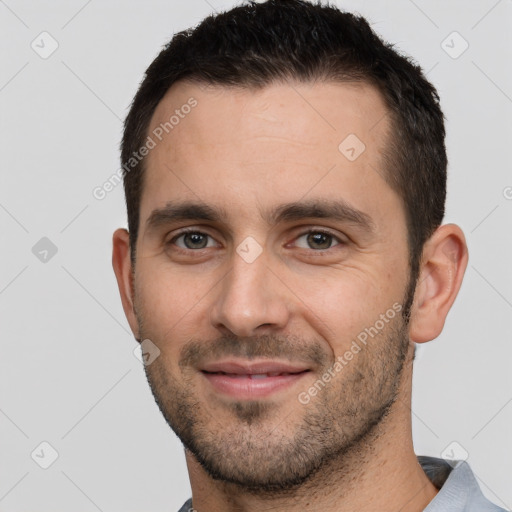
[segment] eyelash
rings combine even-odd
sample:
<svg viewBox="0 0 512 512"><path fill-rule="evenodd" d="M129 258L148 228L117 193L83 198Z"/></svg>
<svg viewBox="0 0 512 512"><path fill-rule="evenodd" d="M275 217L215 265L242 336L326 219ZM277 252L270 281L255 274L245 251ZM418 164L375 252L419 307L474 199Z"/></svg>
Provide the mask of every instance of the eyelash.
<svg viewBox="0 0 512 512"><path fill-rule="evenodd" d="M346 245L346 243L338 237L332 233L326 230L317 228L308 230L297 235L296 239L300 238L306 235L313 234L322 234L330 237L338 243L335 245L326 249L320 249L318 250L312 249L309 250L313 252L321 254L326 252L330 250L339 245ZM204 235L213 239L213 237L207 233L205 233L193 228L183 230L168 241L166 245L174 245L178 251L183 253L196 252L200 252L204 250L209 248L207 247L199 249L185 249L181 247L176 246L175 243L178 239L185 235L190 233Z"/></svg>

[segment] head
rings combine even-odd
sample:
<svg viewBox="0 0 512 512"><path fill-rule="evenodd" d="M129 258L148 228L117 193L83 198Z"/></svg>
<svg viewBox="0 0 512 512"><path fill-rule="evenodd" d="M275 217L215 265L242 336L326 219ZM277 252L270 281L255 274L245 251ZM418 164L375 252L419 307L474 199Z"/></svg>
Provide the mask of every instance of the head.
<svg viewBox="0 0 512 512"><path fill-rule="evenodd" d="M122 150L129 233L119 230L114 237L114 264L126 313L135 336L157 347L161 355L145 367L153 392L165 418L210 476L252 489L283 490L302 483L336 457L347 457L379 432L407 384L403 367L412 359L413 344L437 337L459 288L466 262L465 238L455 225L442 226L446 189L446 159L443 117L435 90L415 64L378 38L364 19L331 7L297 0L271 0L264 3L248 3L207 19L194 29L178 33L150 65L126 119ZM280 388L267 395L234 393L221 372L234 361L248 371L253 362L263 372L268 361L290 367Z"/></svg>
<svg viewBox="0 0 512 512"><path fill-rule="evenodd" d="M435 89L422 72L408 57L401 55L376 35L364 18L330 7L299 0L269 1L262 4L251 2L216 16L207 17L198 27L177 33L149 67L126 119L121 151L132 256L135 261L140 218L140 203L144 180L145 160L133 159L133 153L139 154L151 134L150 123L156 107L174 83L185 80L204 85L214 85L252 90L262 88L276 82L291 80L307 83L327 81L370 84L378 90L386 106L386 116L390 130L382 158L384 165L379 170L388 184L401 197L406 214L410 264L413 280L416 276L423 245L442 221L445 209L447 160L444 141L445 135L443 116Z"/></svg>

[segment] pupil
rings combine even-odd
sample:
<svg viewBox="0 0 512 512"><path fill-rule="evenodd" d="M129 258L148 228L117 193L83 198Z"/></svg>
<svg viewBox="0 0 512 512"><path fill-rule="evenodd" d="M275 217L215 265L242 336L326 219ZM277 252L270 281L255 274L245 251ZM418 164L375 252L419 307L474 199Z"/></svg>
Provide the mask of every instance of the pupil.
<svg viewBox="0 0 512 512"><path fill-rule="evenodd" d="M185 236L184 241L185 239L185 245L189 248L203 248L207 245L204 243L206 239L207 238L198 233L187 233ZM187 243L187 240L191 241L191 244ZM201 245L201 241L203 242ZM192 245L192 247L189 246ZM197 246L200 245L200 247Z"/></svg>
<svg viewBox="0 0 512 512"><path fill-rule="evenodd" d="M329 248L330 244L330 235L329 235L322 233L316 233L314 234L310 234L308 237L308 243L316 244L318 245L319 244L323 247L319 247L319 248L324 249ZM322 242L323 239L323 244Z"/></svg>

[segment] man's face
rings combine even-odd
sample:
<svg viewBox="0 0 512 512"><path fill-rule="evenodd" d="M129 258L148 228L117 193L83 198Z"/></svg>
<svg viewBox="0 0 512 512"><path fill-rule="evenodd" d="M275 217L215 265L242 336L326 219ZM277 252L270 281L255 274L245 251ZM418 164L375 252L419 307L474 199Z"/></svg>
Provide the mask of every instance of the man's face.
<svg viewBox="0 0 512 512"><path fill-rule="evenodd" d="M135 267L135 305L140 339L150 339L161 353L146 369L150 385L164 416L193 455L212 476L253 489L286 489L302 482L335 457L341 457L373 432L400 392L402 370L409 343L401 312L409 281L406 223L401 200L385 181L381 152L386 143L389 120L379 94L371 86L327 83L271 85L259 91L206 88L180 82L173 87L156 109L148 134L180 110L179 122L156 144L147 157ZM207 213L190 208L176 219L176 208L186 202L207 206ZM198 102L194 109L182 108L192 97Z"/></svg>

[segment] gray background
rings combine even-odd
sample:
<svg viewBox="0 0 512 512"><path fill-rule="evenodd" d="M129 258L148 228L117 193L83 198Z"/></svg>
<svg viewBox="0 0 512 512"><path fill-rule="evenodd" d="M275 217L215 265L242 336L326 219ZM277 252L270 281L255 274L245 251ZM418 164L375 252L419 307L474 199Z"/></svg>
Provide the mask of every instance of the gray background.
<svg viewBox="0 0 512 512"><path fill-rule="evenodd" d="M111 265L111 235L115 228L126 224L122 186L118 186L100 202L91 193L117 171L122 119L146 68L173 33L195 24L211 12L233 7L235 1L211 0L125 2L109 0L39 2L0 0L0 130L1 150L0 224L3 250L0 271L1 351L0 394L0 511L176 511L191 494L182 449L154 404L121 305ZM421 348L415 370L413 404L414 438L417 454L467 456L486 496L509 510L512 505L512 379L510 369L512 353L512 269L512 178L510 164L512 98L511 56L512 1L337 1L339 6L365 14L379 33L416 59L439 90L447 121L450 178L446 221L458 223L465 231L470 251L470 262L462 289L441 337ZM57 50L44 60L40 55L54 44L45 31L59 44Z"/></svg>

